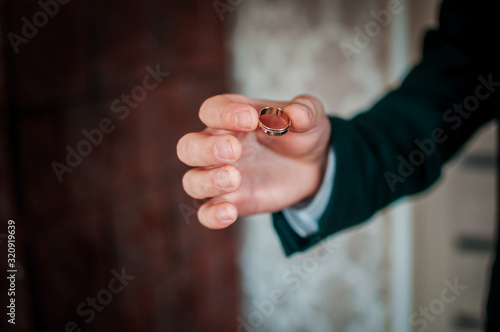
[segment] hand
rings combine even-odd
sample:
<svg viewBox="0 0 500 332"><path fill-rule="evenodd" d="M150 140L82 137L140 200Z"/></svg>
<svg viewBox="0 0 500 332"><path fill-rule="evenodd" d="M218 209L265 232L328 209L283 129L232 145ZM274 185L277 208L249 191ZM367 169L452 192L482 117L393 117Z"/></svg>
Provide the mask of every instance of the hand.
<svg viewBox="0 0 500 332"><path fill-rule="evenodd" d="M317 98L307 95L298 96L289 103L249 99L241 95L228 94L213 97L206 100L201 107L199 113L200 119L207 127L203 132L189 133L180 139L177 146L177 157L187 165L196 167L187 172L183 178L184 190L191 196L198 199L211 198L198 209L198 219L206 227L216 229L227 227L237 219L238 215L245 215L278 211L314 195L321 183L325 168L330 137L330 123L325 115L322 104ZM258 111L267 106L282 107L291 119L291 127L289 132L282 136L269 136L258 129Z"/></svg>

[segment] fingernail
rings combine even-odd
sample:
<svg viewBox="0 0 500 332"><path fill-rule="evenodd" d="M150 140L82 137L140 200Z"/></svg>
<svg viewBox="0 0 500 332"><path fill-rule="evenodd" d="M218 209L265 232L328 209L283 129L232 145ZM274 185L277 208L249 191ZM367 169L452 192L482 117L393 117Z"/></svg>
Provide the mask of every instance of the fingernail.
<svg viewBox="0 0 500 332"><path fill-rule="evenodd" d="M236 113L235 120L237 126L243 129L250 129L252 119L251 118L250 112L247 110L240 110Z"/></svg>
<svg viewBox="0 0 500 332"><path fill-rule="evenodd" d="M233 186L230 181L229 176L227 169L226 169L219 171L215 176L214 181L216 186L220 189L225 190L233 188Z"/></svg>
<svg viewBox="0 0 500 332"><path fill-rule="evenodd" d="M221 141L217 143L214 147L214 152L217 158L221 160L228 161L234 159L234 155L232 147L230 142L228 138L223 141Z"/></svg>
<svg viewBox="0 0 500 332"><path fill-rule="evenodd" d="M232 222L232 220L231 218L228 210L227 207L223 207L218 210L216 215L218 220L223 223L228 223Z"/></svg>

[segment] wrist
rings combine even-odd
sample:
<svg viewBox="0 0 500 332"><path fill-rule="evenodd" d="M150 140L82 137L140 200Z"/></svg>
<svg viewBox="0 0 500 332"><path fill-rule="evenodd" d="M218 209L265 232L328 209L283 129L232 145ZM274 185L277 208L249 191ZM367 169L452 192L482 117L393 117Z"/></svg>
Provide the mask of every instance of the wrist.
<svg viewBox="0 0 500 332"><path fill-rule="evenodd" d="M309 205L314 198L317 194L322 186L328 166L329 162L329 157L331 146L328 144L323 153L321 153L318 160L315 164L316 172L313 181L310 182L314 184L312 188L312 192L304 198L298 202L291 206L291 208L298 209L304 208L305 206Z"/></svg>

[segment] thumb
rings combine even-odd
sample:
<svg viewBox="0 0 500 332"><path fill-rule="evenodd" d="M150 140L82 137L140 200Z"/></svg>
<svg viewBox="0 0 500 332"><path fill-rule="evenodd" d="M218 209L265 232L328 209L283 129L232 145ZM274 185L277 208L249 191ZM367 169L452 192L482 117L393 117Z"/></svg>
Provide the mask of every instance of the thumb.
<svg viewBox="0 0 500 332"><path fill-rule="evenodd" d="M313 96L304 94L296 97L288 104L284 107L284 111L288 114L291 120L291 126L290 131L298 133L303 133L308 131L314 127L320 117L324 112L324 108L320 100Z"/></svg>

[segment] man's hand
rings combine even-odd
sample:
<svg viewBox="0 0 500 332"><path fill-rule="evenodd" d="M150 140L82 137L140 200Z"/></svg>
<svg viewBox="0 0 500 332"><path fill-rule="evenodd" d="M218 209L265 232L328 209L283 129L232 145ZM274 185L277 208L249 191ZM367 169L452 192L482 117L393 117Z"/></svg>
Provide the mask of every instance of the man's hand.
<svg viewBox="0 0 500 332"><path fill-rule="evenodd" d="M308 95L298 96L289 103L258 100L250 99L241 95L228 94L213 97L206 100L201 107L199 113L200 119L207 127L203 132L187 134L178 141L177 154L180 160L193 168L184 175L183 184L185 191L191 196L198 199L211 198L201 206L198 212L198 219L206 227L216 229L227 227L236 220L238 216L277 211L299 202L315 194L321 183L326 162L330 136L330 124L318 99ZM269 136L258 130L258 111L267 106L282 107L291 119L291 127L289 132L282 136Z"/></svg>

